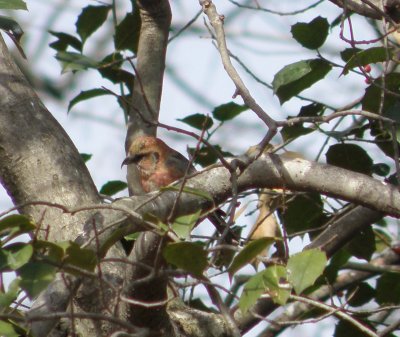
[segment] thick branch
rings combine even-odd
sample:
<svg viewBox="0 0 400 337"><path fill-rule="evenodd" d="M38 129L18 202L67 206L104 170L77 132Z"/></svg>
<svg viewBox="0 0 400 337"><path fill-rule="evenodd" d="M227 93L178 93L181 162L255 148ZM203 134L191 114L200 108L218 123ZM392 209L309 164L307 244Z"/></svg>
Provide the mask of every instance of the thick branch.
<svg viewBox="0 0 400 337"><path fill-rule="evenodd" d="M340 214L338 218L335 218L331 224L306 247L307 249L318 248L326 252L327 256L331 256L346 243L350 241L362 229L379 221L384 215L383 213L363 206L352 206L349 210L344 212L344 214Z"/></svg>
<svg viewBox="0 0 400 337"><path fill-rule="evenodd" d="M43 105L10 56L2 38L0 37L0 173L1 182L16 205L39 200L57 202L69 206L100 203L100 199L90 175L77 150L65 132L55 119ZM61 212L55 209L50 209L44 214L45 206L32 204L22 209L25 214L29 214L36 222L40 222L43 228L57 222L64 231L49 229L49 240L68 240L71 236L76 237L81 229L77 223L84 223L86 215L81 213L75 224L71 224L71 218L63 218Z"/></svg>
<svg viewBox="0 0 400 337"><path fill-rule="evenodd" d="M168 0L138 0L137 3L140 10L141 26L137 57L136 76L134 84L132 99L129 115L129 122L128 131L126 139L126 148L128 148L131 141L140 133L152 135L156 134L156 125L158 119L165 65L166 48L168 39L168 35L171 19L171 12Z"/></svg>
<svg viewBox="0 0 400 337"><path fill-rule="evenodd" d="M238 178L237 183L238 191L242 192L254 188L282 188L295 191L313 191L367 207L379 212L379 216L388 215L400 217L400 193L396 187L365 175L329 165L312 162L300 158L292 159L273 154L266 154L261 156L246 168ZM155 192L147 195L120 199L113 204L107 212L112 212L113 207L117 212L116 219L112 219L114 225L100 233L97 239L102 245L105 241L109 245L118 240L123 236L135 232L140 228L137 222L141 215L150 213L162 220L168 220L171 209L176 202L177 193L175 189L169 189L162 192ZM181 195L175 209L175 216L192 213L194 209L209 209L224 202L231 197L232 189L229 170L220 166L216 166L197 173L186 181L186 186L207 194L214 202L207 198L203 198L196 193L185 192ZM133 220L136 216L136 223L130 221L128 225L120 218L125 212L125 216L131 214ZM317 239L318 246L326 244ZM109 215L105 215L105 219L110 220ZM119 216L120 224L116 223ZM368 213L371 217L374 213ZM333 251L333 247L328 250Z"/></svg>
<svg viewBox="0 0 400 337"><path fill-rule="evenodd" d="M136 0L140 11L141 26L137 57L136 75L129 114L129 122L125 145L127 151L132 140L140 134L156 135L156 127L158 120L165 64L166 49L171 18L171 10L168 0ZM132 286L133 282L146 276L148 270L136 267L130 271L130 281L125 284L125 291L127 295L145 301L161 301L165 299L166 293L166 277L158 278L154 276L151 281L138 287ZM165 307L147 309L139 306L132 306L130 315L134 322L139 322L144 326L151 328L164 330L169 329L168 322L165 318L166 314ZM140 247L135 247L128 259L135 263L137 262L154 265L151 261L156 258L156 248L159 243L159 236L151 233L143 233L137 243L141 241ZM137 195L143 192L139 182L138 171L132 164L128 169L127 177L130 195ZM145 319L159 322L159 324L153 324Z"/></svg>
<svg viewBox="0 0 400 337"><path fill-rule="evenodd" d="M166 51L171 20L171 10L168 0L137 0L136 2L140 10L141 24L140 34L137 57L136 75L129 114L129 122L125 145L127 151L133 139L141 134L156 136L156 127L159 117L159 112L165 64ZM135 266L130 272L131 282L125 283L125 291L128 296L138 297L143 301L161 301L165 299L167 281L166 277L160 277L154 276L151 281L138 287L132 286L133 282L146 276L149 271ZM130 314L133 321L151 329L160 329L166 337L166 330L170 330L169 322L166 318L166 306L148 309L138 306L131 306ZM138 262L154 266L154 261L157 257L157 248L160 244L159 236L152 233L143 233L137 242L129 258L134 263ZM134 165L129 165L127 178L130 195L137 195L143 192L140 184L138 172Z"/></svg>
<svg viewBox="0 0 400 337"><path fill-rule="evenodd" d="M333 3L342 8L346 8L346 10L351 11L370 18L375 19L381 19L387 14L382 11L376 10L382 7L382 0L368 0L368 2L364 0L329 0ZM390 16L388 14L386 18L390 20Z"/></svg>
<svg viewBox="0 0 400 337"><path fill-rule="evenodd" d="M68 207L75 207L79 205L98 204L102 202L86 167L73 143L55 119L43 105L10 56L2 38L0 36L0 176L1 182L16 205L27 205L20 208L21 212L32 217L35 222L42 230L38 230L38 235L42 237L46 235L48 240L56 241L74 240L83 230L84 225L94 211L82 212L73 217L63 213L60 209L32 202L37 200L62 204ZM68 304L69 296L58 298L53 296L47 298L43 301L39 300L34 307L37 314L45 314L52 311L53 307L63 305L64 311ZM32 327L33 333L39 336L45 336L47 332L58 320L44 322L37 321ZM117 285L124 272L122 267L109 266L103 269ZM115 246L110 254L117 257L122 257L123 251ZM96 302L93 298L91 311L96 312ZM59 284L53 287L56 291L60 288Z"/></svg>

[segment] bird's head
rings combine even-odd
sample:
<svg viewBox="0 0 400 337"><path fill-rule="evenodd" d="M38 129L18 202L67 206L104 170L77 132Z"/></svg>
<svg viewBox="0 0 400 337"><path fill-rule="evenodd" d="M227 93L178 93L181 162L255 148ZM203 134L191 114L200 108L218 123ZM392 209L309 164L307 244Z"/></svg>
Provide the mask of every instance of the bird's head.
<svg viewBox="0 0 400 337"><path fill-rule="evenodd" d="M121 166L126 165L133 164L138 165L141 163L154 163L158 162L161 153L162 147L164 143L160 140L154 137L150 136L139 136L133 141L129 148L127 157L123 161Z"/></svg>

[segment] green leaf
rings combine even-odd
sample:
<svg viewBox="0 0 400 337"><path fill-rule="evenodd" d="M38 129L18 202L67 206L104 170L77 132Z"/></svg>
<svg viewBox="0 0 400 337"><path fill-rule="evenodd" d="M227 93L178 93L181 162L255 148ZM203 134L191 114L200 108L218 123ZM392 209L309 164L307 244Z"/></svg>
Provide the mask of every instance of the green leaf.
<svg viewBox="0 0 400 337"><path fill-rule="evenodd" d="M230 103L223 104L215 108L212 113L213 117L218 120L223 122L234 118L242 112L248 110L248 107L244 105L239 105L233 102L228 102Z"/></svg>
<svg viewBox="0 0 400 337"><path fill-rule="evenodd" d="M41 240L35 240L33 243L34 248L35 252L40 252L40 254L44 256L47 259L52 261L57 264L61 263L65 255L65 245L62 243L54 243L49 241Z"/></svg>
<svg viewBox="0 0 400 337"><path fill-rule="evenodd" d="M316 130L312 128L307 128L300 124L289 125L284 126L281 130L281 134L284 140L285 141L289 141L310 133ZM301 107L300 111L297 116L300 117L313 117L322 115L325 109L324 105L317 103L314 103ZM292 117L289 117L288 120L289 124Z"/></svg>
<svg viewBox="0 0 400 337"><path fill-rule="evenodd" d="M75 105L80 102L86 100L96 97L106 95L110 95L110 91L100 88L96 88L94 89L89 90L85 91L82 91L70 101L68 107L68 112Z"/></svg>
<svg viewBox="0 0 400 337"><path fill-rule="evenodd" d="M239 307L244 315L246 314L251 307L256 304L257 301L260 297L266 291L266 287L264 283L264 275L267 270L263 270L253 276L247 281L245 285L242 293L239 300Z"/></svg>
<svg viewBox="0 0 400 337"><path fill-rule="evenodd" d="M363 50L359 48L346 48L346 49L341 52L340 51L341 58L343 61L347 63L351 58L359 52Z"/></svg>
<svg viewBox="0 0 400 337"><path fill-rule="evenodd" d="M390 93L391 92L398 94L400 93L400 85L399 87L400 79L400 73L389 73L384 76L384 78L380 77L374 80L371 84L366 90L365 94L362 100L362 110L368 111L386 116L390 107L394 105L398 99L396 96ZM386 88L384 89L382 94L382 87Z"/></svg>
<svg viewBox="0 0 400 337"><path fill-rule="evenodd" d="M305 193L295 196L294 198L287 202L283 209L278 209L278 214L285 227L289 235L297 232L304 231L320 227L326 219L323 210L323 203L321 197L318 193Z"/></svg>
<svg viewBox="0 0 400 337"><path fill-rule="evenodd" d="M287 142L287 141L295 139L299 137L310 133L316 130L310 128L306 128L302 125L301 124L289 125L291 124L284 126L281 130L281 134L284 141ZM289 124L290 122L290 117L288 120Z"/></svg>
<svg viewBox="0 0 400 337"><path fill-rule="evenodd" d="M20 288L19 285L20 280L16 277L10 284L6 293L4 293L0 292L0 312L4 309L8 308L18 296ZM0 331L2 331L1 329L0 327Z"/></svg>
<svg viewBox="0 0 400 337"><path fill-rule="evenodd" d="M213 126L213 120L208 116L203 114L197 113L198 114L193 114L186 117L182 119L178 119L178 121L180 121L194 128L201 130L207 130Z"/></svg>
<svg viewBox="0 0 400 337"><path fill-rule="evenodd" d="M357 67L363 66L374 63L384 62L388 60L394 52L392 48L382 47L374 47L364 50L356 51L348 61L343 70L344 75L351 69Z"/></svg>
<svg viewBox="0 0 400 337"><path fill-rule="evenodd" d="M332 283L335 282L339 272L341 268L351 257L351 256L345 249L341 249L333 255L333 256L330 260L329 265L325 268L324 275L328 283Z"/></svg>
<svg viewBox="0 0 400 337"><path fill-rule="evenodd" d="M0 0L0 9L15 10L27 10L27 7L25 1L21 0ZM0 330L1 332L1 328Z"/></svg>
<svg viewBox="0 0 400 337"><path fill-rule="evenodd" d="M294 38L304 47L310 49L317 49L321 47L324 43L328 35L329 27L328 21L324 18L319 16L315 18L310 22L308 23L299 22L291 26L291 32Z"/></svg>
<svg viewBox="0 0 400 337"><path fill-rule="evenodd" d="M194 160L195 163L201 165L202 167L206 167L215 163L218 161L218 157L216 153L217 152L219 152L222 156L227 157L225 156L232 157L233 155L231 152L223 151L221 147L218 145L213 145L213 149L207 146L201 147L198 151L194 148L189 148L189 152L191 156L195 155Z"/></svg>
<svg viewBox="0 0 400 337"><path fill-rule="evenodd" d="M97 255L94 251L80 247L79 245L73 242L69 242L69 246L65 249L66 255L63 261L64 264L69 264L88 271L93 271L97 263Z"/></svg>
<svg viewBox="0 0 400 337"><path fill-rule="evenodd" d="M255 304L262 294L268 293L275 302L282 305L285 304L290 295L290 289L287 285L287 283L282 283L286 278L286 269L282 266L274 265L252 276L246 283L239 300L239 306L243 314L244 314Z"/></svg>
<svg viewBox="0 0 400 337"><path fill-rule="evenodd" d="M352 255L360 259L364 259L367 261L369 261L376 249L375 242L375 236L372 227L369 226L364 228L358 233L354 236L352 240L345 246L346 251L347 251Z"/></svg>
<svg viewBox="0 0 400 337"><path fill-rule="evenodd" d="M176 218L171 226L176 235L180 238L185 240L189 238L192 230L198 221L199 218L201 214L201 210L198 210L198 211L192 214L180 216L181 217Z"/></svg>
<svg viewBox="0 0 400 337"><path fill-rule="evenodd" d="M328 164L333 165L347 169L353 171L370 175L372 174L372 168L373 162L371 158L364 149L357 145L353 144L335 144L330 147L326 154L326 159Z"/></svg>
<svg viewBox="0 0 400 337"><path fill-rule="evenodd" d="M230 278L239 270L246 265L251 262L261 253L269 246L275 241L275 238L265 237L252 241L245 246L235 257L232 262L232 263L228 269L228 271Z"/></svg>
<svg viewBox="0 0 400 337"><path fill-rule="evenodd" d="M15 214L4 217L0 221L0 237L7 236L14 237L24 233L28 233L36 228L34 224L30 220L29 218L23 215Z"/></svg>
<svg viewBox="0 0 400 337"><path fill-rule="evenodd" d="M80 155L82 159L85 163L89 161L92 157L92 154L80 153Z"/></svg>
<svg viewBox="0 0 400 337"><path fill-rule="evenodd" d="M294 96L313 85L315 83L325 77L332 67L328 62L318 59L310 59L301 61L288 65L283 68L276 74L272 83L274 92L278 97L281 104L287 101Z"/></svg>
<svg viewBox="0 0 400 337"><path fill-rule="evenodd" d="M383 116L389 118L398 123L400 123L400 116L399 112L400 106L400 100L398 99L396 99L393 103L393 104L389 106ZM398 136L397 138L399 138Z"/></svg>
<svg viewBox="0 0 400 337"><path fill-rule="evenodd" d="M177 243L171 243L166 246L163 251L163 255L167 262L190 273L195 276L200 277L202 276L204 271L208 264L207 259L207 253L201 244L192 242L181 242Z"/></svg>
<svg viewBox="0 0 400 337"><path fill-rule="evenodd" d="M0 222L0 230L2 230L17 227L27 231L34 229L35 229L35 227L27 216L18 214L12 214L1 219Z"/></svg>
<svg viewBox="0 0 400 337"><path fill-rule="evenodd" d="M128 187L127 183L118 180L108 181L105 185L104 184L100 190L100 194L111 196L121 191L122 191Z"/></svg>
<svg viewBox="0 0 400 337"><path fill-rule="evenodd" d="M5 31L14 43L15 45L22 57L26 59L26 56L20 43L20 40L24 32L20 26L15 20L11 18L6 16L0 15L0 29Z"/></svg>
<svg viewBox="0 0 400 337"><path fill-rule="evenodd" d="M133 87L134 75L127 71L121 68L124 61L123 56L119 53L112 53L104 58L101 62L101 66L98 69L98 71L102 77L107 79L115 84L125 84L129 91L131 91Z"/></svg>
<svg viewBox="0 0 400 337"><path fill-rule="evenodd" d="M374 233L376 233L375 238L375 246L376 248L375 253L379 254L386 250L388 246L392 245L393 239L393 238L389 232L381 228L374 228ZM378 226L382 226L386 227L388 225L386 224L382 224L378 222L376 225ZM386 222L383 218L382 220L383 223Z"/></svg>
<svg viewBox="0 0 400 337"><path fill-rule="evenodd" d="M289 259L287 265L288 279L293 286L297 294L299 294L305 289L313 285L319 276L321 276L325 268L327 261L326 254L318 249L311 249L292 255Z"/></svg>
<svg viewBox="0 0 400 337"><path fill-rule="evenodd" d="M372 164L372 172L377 175L384 177L388 175L390 172L390 168L387 164L383 163Z"/></svg>
<svg viewBox="0 0 400 337"><path fill-rule="evenodd" d="M21 267L29 261L33 253L33 248L30 244L22 243L15 243L9 245L6 247L0 249L0 270L15 270Z"/></svg>
<svg viewBox="0 0 400 337"><path fill-rule="evenodd" d="M79 53L63 51L58 51L55 57L61 63L62 67L62 72L73 71L85 70L89 68L96 68L100 65L96 61L90 58Z"/></svg>
<svg viewBox="0 0 400 337"><path fill-rule="evenodd" d="M400 304L400 273L384 273L378 278L376 286L377 295L376 298L377 303L381 305L389 305L391 304L396 305Z"/></svg>
<svg viewBox="0 0 400 337"><path fill-rule="evenodd" d="M139 237L140 233L138 232L136 233L134 233L124 236L124 239L127 241L134 241Z"/></svg>
<svg viewBox="0 0 400 337"><path fill-rule="evenodd" d="M32 261L17 270L17 274L21 277L20 285L22 289L24 289L31 299L35 298L42 291L52 282L55 276L57 270L56 268L45 263Z"/></svg>
<svg viewBox="0 0 400 337"><path fill-rule="evenodd" d="M116 50L129 50L136 54L138 46L140 31L141 23L141 19L138 10L134 10L136 11L127 14L124 19L120 22L116 28L116 31L114 39L114 43ZM134 8L137 9L137 6Z"/></svg>
<svg viewBox="0 0 400 337"><path fill-rule="evenodd" d="M371 287L368 283L364 282L361 282L356 284L352 286L347 290L346 295L347 303L354 307L365 305L374 299L376 295L376 293L375 289Z"/></svg>
<svg viewBox="0 0 400 337"><path fill-rule="evenodd" d="M90 5L82 9L81 13L78 17L76 24L76 30L78 34L81 38L83 45L88 37L94 33L106 20L109 12L112 6L94 6Z"/></svg>
<svg viewBox="0 0 400 337"><path fill-rule="evenodd" d="M0 15L0 29L12 34L13 38L14 36L15 38L18 43L24 32L23 31L20 25L13 19L9 17Z"/></svg>
<svg viewBox="0 0 400 337"><path fill-rule="evenodd" d="M69 34L61 32L49 31L50 34L58 38L59 39L49 44L50 47L58 51L64 51L70 46L80 52L82 51L82 43L80 40L73 36Z"/></svg>
<svg viewBox="0 0 400 337"><path fill-rule="evenodd" d="M310 117L321 116L323 113L325 109L325 106L319 103L311 103L311 104L304 106L302 106L298 115L298 117Z"/></svg>
<svg viewBox="0 0 400 337"><path fill-rule="evenodd" d="M14 325L12 324L4 321L0 321L0 326L1 336L4 337L17 337L22 336L14 330Z"/></svg>

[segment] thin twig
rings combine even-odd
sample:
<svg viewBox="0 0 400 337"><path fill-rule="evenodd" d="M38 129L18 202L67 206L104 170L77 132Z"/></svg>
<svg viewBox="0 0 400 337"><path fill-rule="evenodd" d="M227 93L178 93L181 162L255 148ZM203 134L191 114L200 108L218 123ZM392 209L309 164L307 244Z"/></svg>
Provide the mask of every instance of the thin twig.
<svg viewBox="0 0 400 337"><path fill-rule="evenodd" d="M241 96L244 102L268 127L268 137L270 141L277 131L275 120L270 117L257 103L252 96L234 67L231 62L226 42L225 34L223 26L224 17L218 14L215 6L211 0L198 0L203 9L203 11L207 16L215 32L215 38L217 42L219 51L223 65L228 75L232 80L237 88L234 96L239 95Z"/></svg>
<svg viewBox="0 0 400 337"><path fill-rule="evenodd" d="M394 331L400 327L400 320L397 320L390 325L384 329L379 332L378 335L380 337L386 336L387 335Z"/></svg>
<svg viewBox="0 0 400 337"><path fill-rule="evenodd" d="M287 120L277 121L276 124L278 127L287 126L291 126L295 124L302 123L327 123L334 119L344 116L363 116L368 119L377 120L387 123L392 124L396 124L395 120L382 116L378 114L362 110L351 110L349 111L338 111L331 114L325 116L303 117L294 117Z"/></svg>
<svg viewBox="0 0 400 337"><path fill-rule="evenodd" d="M332 307L326 304L305 297L294 295L290 295L290 298L297 301L311 305L318 308L329 312L333 315L337 316L337 317L347 321L356 327L361 331L367 335L371 337L380 337L376 333L352 317L348 314L341 308L336 307Z"/></svg>
<svg viewBox="0 0 400 337"><path fill-rule="evenodd" d="M348 262L341 267L341 269L349 269L361 271L364 271L372 273L379 273L379 274L391 272L389 273L400 273L400 266L386 265L380 266L382 265L377 265L366 263L365 263Z"/></svg>
<svg viewBox="0 0 400 337"><path fill-rule="evenodd" d="M168 39L168 43L169 43L179 36L181 34L187 29L198 19L202 12L202 10L199 10L194 17L183 26L176 34L172 36Z"/></svg>
<svg viewBox="0 0 400 337"><path fill-rule="evenodd" d="M325 0L320 0L304 8L297 10L289 12L282 12L269 9L258 6L256 7L247 5L243 5L233 0L228 1L232 3L240 8L244 8L247 9L260 11L278 15L283 16L287 16L299 14L303 13L307 11L312 8L316 7L324 1Z"/></svg>
<svg viewBox="0 0 400 337"><path fill-rule="evenodd" d="M203 284L207 291L210 297L210 298L217 307L222 315L228 327L231 332L233 337L239 337L242 335L241 334L238 327L229 310L223 301L220 295L213 284L205 277L201 277L201 281L204 281Z"/></svg>

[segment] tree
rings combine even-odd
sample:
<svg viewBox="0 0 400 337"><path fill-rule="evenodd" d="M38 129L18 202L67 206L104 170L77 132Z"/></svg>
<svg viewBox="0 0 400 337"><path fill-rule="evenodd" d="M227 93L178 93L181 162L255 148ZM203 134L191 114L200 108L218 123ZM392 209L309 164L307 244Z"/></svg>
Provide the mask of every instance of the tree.
<svg viewBox="0 0 400 337"><path fill-rule="evenodd" d="M361 335L374 336L394 335L400 324L395 315L399 301L398 276L399 251L391 231L397 223L387 218L400 216L398 120L399 74L397 70L397 44L387 37L396 30L398 19L397 1L388 1L382 8L379 1L331 1L343 9L341 16L331 22L320 16L291 25L292 38L314 56L289 64L277 71L269 87L283 104L294 100L297 113L286 118L274 118L258 103L233 64L232 59L256 81L262 81L227 47L224 26L226 20L211 1L198 1L205 16L209 34L215 43L227 74L235 87L235 102L220 102L210 115L192 114L181 119L188 127L184 129L159 123L160 102L171 19L170 3L166 0L138 0L122 15L117 13L115 2L85 6L77 19L75 35L52 31L56 40L51 44L65 71L95 71L121 90L94 87L71 100L69 107L101 95L114 95L128 119L126 149L139 134L155 135L158 127L196 138L196 146L190 149L191 160L205 169L157 192L146 194L138 193L138 173L130 166L127 179L133 196L113 200L104 197L127 187L123 182L109 182L98 192L81 156L68 136L46 108L12 58L4 42L0 40L0 178L16 207L1 214L0 272L15 271L18 277L0 293L0 331L2 335L65 336L141 335L146 336L240 336L251 331L261 320L269 323L260 336L280 335L287 327L336 317L335 336ZM233 157L213 140L223 124L234 122L245 110L254 113L266 130L260 143ZM320 98L309 98L304 92L338 69L345 80L353 74L368 81L362 96L339 107L323 103ZM94 58L83 48L94 32L107 23L108 16L113 16L113 41L115 49L100 60ZM208 237L194 235L195 226L210 213L223 206L226 212L226 230ZM288 148L303 136L320 144L320 152L326 155L326 163L304 160L299 153L278 151L284 146ZM244 226L239 217L245 197L257 195L258 203L251 211L260 213L247 238L239 232ZM370 18L378 38L360 41L355 38L353 22L360 15ZM331 29L336 29L348 48L331 57L322 49ZM19 47L20 27L16 21L3 17L0 26ZM290 251L290 239L306 236L311 241L295 254ZM239 12L248 7L258 14L269 10L251 2L232 2ZM209 301L205 303L191 296L190 288L204 286ZM0 2L3 9L22 9L25 4L20 0ZM228 275L231 283L227 285L214 280L215 274ZM23 233L30 233L29 242L12 242ZM270 142L279 132L284 143L277 147ZM226 235L234 233L238 236L236 241L225 242ZM29 309L22 307L26 297L34 301ZM271 244L275 247L273 256L265 254ZM383 21L382 30L373 19ZM126 239L135 242L131 250ZM278 308L290 308L279 315ZM330 120L337 123L329 129Z"/></svg>

